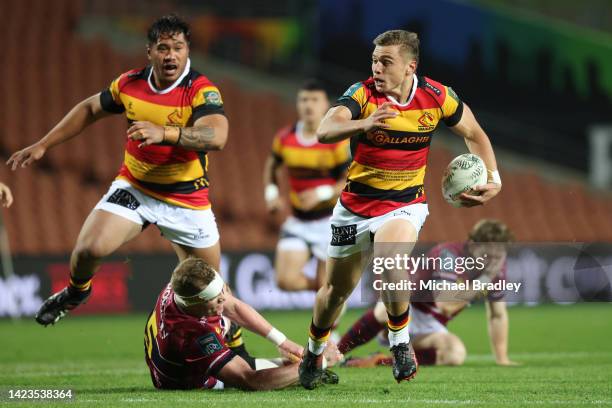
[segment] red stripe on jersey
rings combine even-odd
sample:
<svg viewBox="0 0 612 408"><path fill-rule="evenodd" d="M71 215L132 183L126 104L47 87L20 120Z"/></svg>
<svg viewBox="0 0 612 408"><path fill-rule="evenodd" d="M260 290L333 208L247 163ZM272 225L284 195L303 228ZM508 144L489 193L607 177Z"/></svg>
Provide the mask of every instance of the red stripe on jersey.
<svg viewBox="0 0 612 408"><path fill-rule="evenodd" d="M345 208L358 215L364 217L374 217L386 214L389 212L408 205L424 202L426 201L426 195L424 194L418 197L414 200L410 202L399 202L387 200L379 200L360 196L354 193L343 191L341 195L341 201Z"/></svg>
<svg viewBox="0 0 612 408"><path fill-rule="evenodd" d="M151 145L140 148L137 146L143 142L130 140L128 139L125 150L138 160L155 165L163 165L190 162L199 158L197 152L186 150L180 147L174 146Z"/></svg>
<svg viewBox="0 0 612 408"><path fill-rule="evenodd" d="M148 103L164 106L180 108L192 105L191 104L191 100L194 96L191 92L187 92L188 98L181 99L185 96L175 92L171 92L164 94L159 94L152 91L146 80L142 79L139 79L128 83L120 89L121 93Z"/></svg>
<svg viewBox="0 0 612 408"><path fill-rule="evenodd" d="M334 186L337 181L333 178L327 178L307 179L289 178L289 182L291 190L297 193L301 192L305 190L315 188L324 185L330 185Z"/></svg>
<svg viewBox="0 0 612 408"><path fill-rule="evenodd" d="M418 87L413 100L409 106L412 109L441 109L439 102L436 99L432 98L432 95L423 89ZM443 96L444 94L444 88L441 89Z"/></svg>
<svg viewBox="0 0 612 408"><path fill-rule="evenodd" d="M424 148L416 151L404 150L398 150L386 148L381 148L359 143L357 146L353 160L360 164L381 169L392 170L408 170L419 169L427 164L427 160L429 151L429 147Z"/></svg>
<svg viewBox="0 0 612 408"><path fill-rule="evenodd" d="M121 75L118 84L119 91L126 83L136 80L132 77L130 76L133 75L141 73L145 68L140 68L142 69L133 69L128 71Z"/></svg>

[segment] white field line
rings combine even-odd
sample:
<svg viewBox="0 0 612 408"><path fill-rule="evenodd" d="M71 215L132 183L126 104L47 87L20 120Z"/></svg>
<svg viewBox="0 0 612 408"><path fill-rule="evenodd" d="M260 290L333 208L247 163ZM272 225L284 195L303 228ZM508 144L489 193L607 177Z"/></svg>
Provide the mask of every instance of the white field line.
<svg viewBox="0 0 612 408"><path fill-rule="evenodd" d="M527 400L495 401L494 405L521 406L543 405L576 406L589 406L608 405L612 404L612 400L596 400L592 401L572 400L542 400L531 399ZM402 403L412 403L446 405L490 405L492 401L478 400L421 399L406 397L402 397ZM179 398L168 398L167 396L163 398L148 398L144 397L132 398L123 398L118 401L124 403L132 403L136 404L147 403L199 403L197 399ZM356 398L351 398L349 403L354 404L393 404L399 401L396 399ZM329 398L323 398L303 397L293 396L289 404L293 405L300 402L327 404L331 403ZM245 401L244 395L232 398L228 396L218 401L208 401L208 405L224 404L243 404ZM276 398L255 398L250 402L258 404L264 404L279 405L280 401ZM77 397L73 402L82 403L92 403L97 404L110 401L89 398L87 399L81 399ZM333 404L340 404L345 401L334 400Z"/></svg>

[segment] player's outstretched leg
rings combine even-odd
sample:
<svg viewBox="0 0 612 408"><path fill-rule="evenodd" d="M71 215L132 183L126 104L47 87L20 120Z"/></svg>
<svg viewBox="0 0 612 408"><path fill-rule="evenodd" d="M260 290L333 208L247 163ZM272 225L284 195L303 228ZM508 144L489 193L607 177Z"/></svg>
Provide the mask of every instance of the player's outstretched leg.
<svg viewBox="0 0 612 408"><path fill-rule="evenodd" d="M70 283L67 287L49 297L41 306L35 317L38 323L45 326L56 323L70 312L88 299L92 292L92 279L101 259L115 251L120 245L136 236L141 230L141 225L106 211L93 210L85 222L80 233L74 250L71 257Z"/></svg>
<svg viewBox="0 0 612 408"><path fill-rule="evenodd" d="M307 389L313 389L322 382L322 378L324 374L323 355L334 322L337 318L342 307L357 284L361 275L360 264L360 253L343 258L329 258L327 262L327 282L318 290L315 302L313 317L310 327L308 344L305 351L303 359L299 367L299 377L301 385Z"/></svg>
<svg viewBox="0 0 612 408"><path fill-rule="evenodd" d="M381 293L387 312L388 337L393 360L393 375L397 382L412 380L417 373L418 365L410 339L408 327L409 319L409 293L405 291L397 291L385 290ZM404 219L393 219L383 224L377 231L375 235L375 256L394 257L398 254L410 254L416 241L417 232L412 222ZM398 282L405 277L406 271L396 266L385 271L383 277L389 282Z"/></svg>

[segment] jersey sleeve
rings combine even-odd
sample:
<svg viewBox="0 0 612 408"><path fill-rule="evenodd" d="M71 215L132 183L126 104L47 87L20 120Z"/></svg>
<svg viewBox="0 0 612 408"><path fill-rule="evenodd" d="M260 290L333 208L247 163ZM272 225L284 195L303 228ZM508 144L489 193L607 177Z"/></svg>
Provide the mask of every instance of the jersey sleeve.
<svg viewBox="0 0 612 408"><path fill-rule="evenodd" d="M271 153L274 159L277 163L281 163L283 162L282 151L282 145L281 136L282 138L281 132L280 132L275 135L273 140L271 149Z"/></svg>
<svg viewBox="0 0 612 408"><path fill-rule="evenodd" d="M122 113L126 110L120 98L120 86L119 86L121 79L127 74L122 74L111 82L110 86L102 91L100 94L100 102L103 110L110 113Z"/></svg>
<svg viewBox="0 0 612 408"><path fill-rule="evenodd" d="M219 89L211 83L203 83L196 91L192 101L192 118L193 122L204 116L215 114L223 114L224 116L223 101Z"/></svg>
<svg viewBox="0 0 612 408"><path fill-rule="evenodd" d="M357 119L361 116L363 108L367 102L366 91L365 87L363 82L358 82L349 87L345 93L339 98L333 106L343 106L347 107L350 111L353 119Z"/></svg>
<svg viewBox="0 0 612 408"><path fill-rule="evenodd" d="M220 333L210 326L206 325L190 336L185 345L186 352L185 361L192 375L214 376L230 361L235 357L235 353L226 345Z"/></svg>
<svg viewBox="0 0 612 408"><path fill-rule="evenodd" d="M441 107L443 114L443 120L447 126L451 127L456 125L460 120L462 116L463 112L463 103L451 87L444 86L445 90L445 98L443 103Z"/></svg>

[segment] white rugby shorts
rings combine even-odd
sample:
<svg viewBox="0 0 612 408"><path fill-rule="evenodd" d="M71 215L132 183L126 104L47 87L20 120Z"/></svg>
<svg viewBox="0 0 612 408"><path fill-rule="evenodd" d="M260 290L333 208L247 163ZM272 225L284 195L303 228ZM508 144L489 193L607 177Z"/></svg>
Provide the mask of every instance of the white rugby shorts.
<svg viewBox="0 0 612 408"><path fill-rule="evenodd" d="M387 222L396 219L404 219L410 221L418 234L424 223L429 213L427 203L422 203L410 204L376 217L366 218L357 215L351 212L347 209L338 201L334 208L331 220L331 226L332 238L328 247L327 253L329 257L338 258L343 258L351 255L355 253L364 251L369 247L372 242L373 236L380 227Z"/></svg>
<svg viewBox="0 0 612 408"><path fill-rule="evenodd" d="M161 232L164 237L172 242L194 248L206 248L214 245L220 239L214 215L211 209L195 210L178 206L158 200L140 191L124 180L115 180L111 185L108 191L93 209L107 211L141 225L155 224Z"/></svg>
<svg viewBox="0 0 612 408"><path fill-rule="evenodd" d="M327 255L327 247L331 239L330 217L326 217L314 220L301 220L291 215L283 224L281 230L281 237L277 245L277 251L288 250L299 250L310 251L315 258L324 261Z"/></svg>

